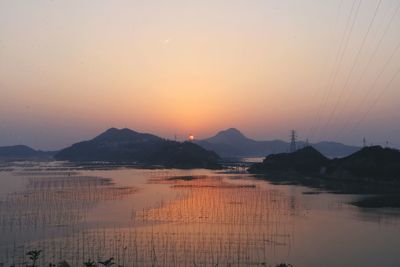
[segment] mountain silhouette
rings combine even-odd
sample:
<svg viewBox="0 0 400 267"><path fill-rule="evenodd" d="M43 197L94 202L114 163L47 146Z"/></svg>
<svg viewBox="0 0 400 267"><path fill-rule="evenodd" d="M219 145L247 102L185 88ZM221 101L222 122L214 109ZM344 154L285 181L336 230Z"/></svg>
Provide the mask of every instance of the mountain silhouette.
<svg viewBox="0 0 400 267"><path fill-rule="evenodd" d="M36 150L28 146L24 145L15 145L13 146L6 146L0 147L0 160L6 161L21 160L42 160L51 159L51 158L54 153L55 152L48 152Z"/></svg>
<svg viewBox="0 0 400 267"><path fill-rule="evenodd" d="M331 164L331 172L334 172L336 176L346 177L348 174L359 177L369 177L380 180L400 180L400 150L389 148L384 148L380 146L369 146L371 147L366 147L355 153L347 157L333 160Z"/></svg>
<svg viewBox="0 0 400 267"><path fill-rule="evenodd" d="M256 141L251 139L247 137L238 130L234 128L231 128L226 130L218 132L215 136L202 140L195 141L196 143L209 150L212 150L219 154L222 157L235 157L258 156L264 156L273 153L284 151L287 149L287 143L279 140L269 141Z"/></svg>
<svg viewBox="0 0 400 267"><path fill-rule="evenodd" d="M162 141L163 139L157 136L151 134L143 133L139 133L130 129L126 128L120 129L114 128L110 128L103 133L94 138L92 141L100 143L102 142L105 143L109 142L112 143L118 142L119 143L127 142L128 143L143 143L157 141Z"/></svg>
<svg viewBox="0 0 400 267"><path fill-rule="evenodd" d="M206 140L211 143L215 143L230 144L230 145L238 143L252 141L252 140L243 135L240 131L234 128L229 128L229 129L222 131L218 132L215 136L208 139Z"/></svg>
<svg viewBox="0 0 400 267"><path fill-rule="evenodd" d="M119 162L133 162L156 165L162 165L166 167L181 168L219 168L218 164L219 156L215 153L207 150L195 144L188 142L183 143L167 140L151 134L141 133L128 129L121 129L111 128L91 140L77 143L60 151L55 155L55 159L59 160L78 161L96 161Z"/></svg>
<svg viewBox="0 0 400 267"><path fill-rule="evenodd" d="M215 136L202 140L195 141L196 143L206 149L214 151L222 157L263 157L267 155L287 152L289 147L289 143L281 140L259 141L254 140L247 137L238 130L234 128L232 128L218 132ZM341 157L349 155L359 150L359 148L354 146L350 146L335 142L320 142L315 144L311 144L312 146L327 157ZM306 146L306 143L301 141L297 144L299 148Z"/></svg>
<svg viewBox="0 0 400 267"><path fill-rule="evenodd" d="M310 146L296 151L292 153L283 153L267 156L262 163L253 164L249 169L250 173L291 172L296 172L302 174L316 175L329 178L370 181L391 181L400 182L400 151L395 149L387 148L383 148L379 146L366 147L346 157L338 159L329 159L324 156L314 148Z"/></svg>
<svg viewBox="0 0 400 267"><path fill-rule="evenodd" d="M250 167L249 171L253 173L261 173L273 171L295 172L306 173L319 173L322 169L327 167L329 163L329 159L327 158L314 148L310 146L308 146L291 153L282 153L270 155L266 157L262 163L255 164Z"/></svg>

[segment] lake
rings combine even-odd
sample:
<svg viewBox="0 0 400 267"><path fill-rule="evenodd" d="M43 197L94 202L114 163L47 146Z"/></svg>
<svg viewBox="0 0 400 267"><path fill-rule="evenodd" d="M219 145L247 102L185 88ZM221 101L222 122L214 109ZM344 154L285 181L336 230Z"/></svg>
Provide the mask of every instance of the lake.
<svg viewBox="0 0 400 267"><path fill-rule="evenodd" d="M10 164L3 164L0 168L0 262L5 266L24 266L28 259L25 254L31 250L42 250L39 260L40 267L66 259L72 266L83 266L83 262L89 259L97 261L113 257L116 263L123 266L271 266L284 262L291 263L294 267L327 266L400 266L400 209L369 209L352 206L350 202L360 199L361 195L343 194L334 194L296 185L276 185L265 179L257 179L250 174L221 171L193 170L118 168L103 168L99 165L91 166L73 166L58 162L42 163L21 162Z"/></svg>

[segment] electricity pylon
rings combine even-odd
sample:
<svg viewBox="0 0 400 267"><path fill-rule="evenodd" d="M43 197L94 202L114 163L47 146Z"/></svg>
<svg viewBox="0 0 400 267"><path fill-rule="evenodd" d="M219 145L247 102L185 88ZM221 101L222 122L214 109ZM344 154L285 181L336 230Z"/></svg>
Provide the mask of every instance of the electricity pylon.
<svg viewBox="0 0 400 267"><path fill-rule="evenodd" d="M290 140L291 138L290 147L290 151L291 153L296 151L296 144L297 138L297 134L295 130L292 130L290 134Z"/></svg>

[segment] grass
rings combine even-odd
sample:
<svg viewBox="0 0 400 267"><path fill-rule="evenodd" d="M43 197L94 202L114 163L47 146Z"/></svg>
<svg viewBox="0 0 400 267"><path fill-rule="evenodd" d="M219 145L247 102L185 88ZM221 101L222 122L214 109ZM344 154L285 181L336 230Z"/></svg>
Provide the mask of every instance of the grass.
<svg viewBox="0 0 400 267"><path fill-rule="evenodd" d="M72 267L67 261L63 260L58 262L58 264L50 263L46 265L41 266L37 264L41 254L42 254L42 250L32 250L28 252L27 251L26 255L29 259L30 263L24 263L26 267ZM103 261L96 262L90 259L84 262L83 262L81 266L88 267L98 267L102 266L106 267L110 267L115 265L119 267L124 267L124 265L118 265L114 260L114 256ZM276 267L294 267L290 264L284 263L276 264ZM230 263L225 265L221 265L217 264L211 266L216 267L222 266L230 267L234 266ZM196 261L189 265L184 265L189 266L197 267ZM261 262L259 266L267 266L265 262ZM16 267L15 265L11 265L8 267ZM4 266L1 262L0 266ZM159 266L154 264L153 266Z"/></svg>

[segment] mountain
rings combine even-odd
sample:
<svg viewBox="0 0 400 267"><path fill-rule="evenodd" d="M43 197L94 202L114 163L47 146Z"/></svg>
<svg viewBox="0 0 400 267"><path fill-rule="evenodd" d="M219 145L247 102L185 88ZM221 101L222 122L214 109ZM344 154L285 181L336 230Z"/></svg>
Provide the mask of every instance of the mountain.
<svg viewBox="0 0 400 267"><path fill-rule="evenodd" d="M389 148L384 148L380 146L369 146L371 147L366 147L355 153L347 157L339 159L332 160L331 168L331 172L338 176L345 177L349 175L360 177L368 177L381 180L387 180L400 179L400 150Z"/></svg>
<svg viewBox="0 0 400 267"><path fill-rule="evenodd" d="M287 152L289 147L289 143L281 140L262 141L258 141L248 138L238 130L234 128L231 128L226 130L221 131L214 136L203 140L199 140L195 142L206 149L214 151L222 157L263 157L267 155L279 153ZM348 146L340 143L332 142L322 142L311 145L327 157L341 157L349 155L360 149L354 146ZM305 147L305 142L298 142L298 147Z"/></svg>
<svg viewBox="0 0 400 267"><path fill-rule="evenodd" d="M258 163L251 166L249 170L252 173L261 173L273 171L284 172L314 173L316 174L321 172L329 163L329 159L324 156L318 151L314 147L308 146L291 153L283 153L270 155L266 157L262 163Z"/></svg>
<svg viewBox="0 0 400 267"><path fill-rule="evenodd" d="M231 128L224 131L221 131L214 136L210 138L196 141L196 143L205 148L209 150L213 150L222 157L241 157L264 156L273 153L287 151L288 144L284 142L279 140L267 141L256 141L245 136L238 130L234 128Z"/></svg>
<svg viewBox="0 0 400 267"><path fill-rule="evenodd" d="M232 128L225 130L218 133L213 137L207 139L208 142L213 143L230 144L234 144L244 142L250 142L254 141L250 139L245 136L238 130L234 128Z"/></svg>
<svg viewBox="0 0 400 267"><path fill-rule="evenodd" d="M292 153L283 153L267 156L262 163L253 164L249 169L250 173L291 172L295 172L301 174L317 174L326 178L345 179L369 181L383 181L400 182L400 151L395 149L387 148L383 148L379 146L366 147L346 157L338 159L329 159L325 157L313 147L309 146L298 150Z"/></svg>
<svg viewBox="0 0 400 267"><path fill-rule="evenodd" d="M119 162L136 162L145 164L160 165L177 168L219 168L218 164L219 156L215 153L207 150L195 144L188 142L182 143L163 139L154 135L145 133L141 133L128 129L121 129L111 128L91 140L80 142L62 150L55 155L55 159L59 160L80 161L96 161Z"/></svg>
<svg viewBox="0 0 400 267"><path fill-rule="evenodd" d="M0 147L0 160L4 161L25 160L46 160L51 159L53 153L55 152L47 152L36 150L24 145L16 145L14 146L6 146Z"/></svg>

